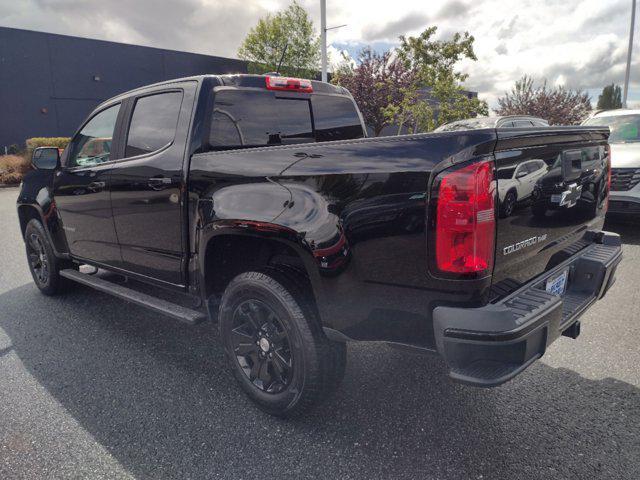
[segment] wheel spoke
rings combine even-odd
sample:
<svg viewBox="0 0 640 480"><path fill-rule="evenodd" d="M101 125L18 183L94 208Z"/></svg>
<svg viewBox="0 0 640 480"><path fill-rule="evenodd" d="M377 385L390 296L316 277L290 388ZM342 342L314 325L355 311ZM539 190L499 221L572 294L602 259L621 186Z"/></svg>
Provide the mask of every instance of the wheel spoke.
<svg viewBox="0 0 640 480"><path fill-rule="evenodd" d="M235 347L235 353L238 355L242 356L246 356L252 353L257 351L257 347L253 341L251 341L247 343L238 343Z"/></svg>
<svg viewBox="0 0 640 480"><path fill-rule="evenodd" d="M259 372L259 378L262 382L264 390L267 390L271 385L273 383L271 375L269 372L269 362L263 360L260 367Z"/></svg>
<svg viewBox="0 0 640 480"><path fill-rule="evenodd" d="M276 331L272 334L271 338L273 342L277 347L281 347L283 343L287 340L287 336L285 332L280 332Z"/></svg>
<svg viewBox="0 0 640 480"><path fill-rule="evenodd" d="M288 337L283 323L268 305L257 299L248 299L236 307L233 326L228 335L228 344L232 349L240 366L250 382L257 388L268 393L277 393L288 387L292 377L291 373L293 366Z"/></svg>
<svg viewBox="0 0 640 480"><path fill-rule="evenodd" d="M252 302L244 306L244 308L241 311L242 316L247 319L249 323L256 331L259 330L262 325L259 316L257 306Z"/></svg>
<svg viewBox="0 0 640 480"><path fill-rule="evenodd" d="M280 384L284 385L286 381L285 378L284 372L281 368L273 359L271 363L273 368L272 368L275 375L276 379Z"/></svg>
<svg viewBox="0 0 640 480"><path fill-rule="evenodd" d="M254 338L254 335L245 331L244 326L246 325L241 325L232 330L231 335L231 339L234 344L253 342Z"/></svg>
<svg viewBox="0 0 640 480"><path fill-rule="evenodd" d="M259 375L261 367L261 362L259 357L257 353L256 354L251 356L252 361L252 365L251 369L249 373L249 378L252 382L258 378L259 378Z"/></svg>
<svg viewBox="0 0 640 480"><path fill-rule="evenodd" d="M284 374L288 372L291 368L290 363L282 356L281 352L276 351L272 357L272 361L277 371Z"/></svg>
<svg viewBox="0 0 640 480"><path fill-rule="evenodd" d="M39 244L37 240L37 236L33 234L29 236L29 242L32 249L33 249L34 253L39 254L41 253Z"/></svg>

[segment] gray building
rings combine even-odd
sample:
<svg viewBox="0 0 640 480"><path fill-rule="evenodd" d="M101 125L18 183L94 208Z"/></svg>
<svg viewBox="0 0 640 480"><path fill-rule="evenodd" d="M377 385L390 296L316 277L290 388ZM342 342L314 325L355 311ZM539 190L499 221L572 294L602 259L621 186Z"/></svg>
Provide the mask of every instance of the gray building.
<svg viewBox="0 0 640 480"><path fill-rule="evenodd" d="M169 79L201 74L247 73L247 62L241 60L61 35L12 28L0 27L0 155L9 146L16 144L22 147L26 138L70 136L95 106L108 98L137 87ZM383 130L382 135L397 135L397 126L389 126ZM437 107L425 89L423 96ZM465 96L476 97L478 93L466 91Z"/></svg>
<svg viewBox="0 0 640 480"><path fill-rule="evenodd" d="M0 27L0 153L4 153L4 147L14 144L23 145L26 138L37 137L70 136L90 111L100 102L117 94L140 86L174 78L207 73L247 73L247 63L240 60L132 45L53 34L10 28Z"/></svg>

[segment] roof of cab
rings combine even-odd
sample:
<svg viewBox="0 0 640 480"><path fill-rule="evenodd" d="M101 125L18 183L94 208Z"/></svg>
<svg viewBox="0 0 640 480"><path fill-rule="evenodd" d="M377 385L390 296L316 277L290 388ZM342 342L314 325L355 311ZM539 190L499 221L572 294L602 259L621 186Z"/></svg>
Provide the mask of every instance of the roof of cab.
<svg viewBox="0 0 640 480"><path fill-rule="evenodd" d="M99 107L115 101L149 89L167 85L191 81L201 82L208 78L218 79L223 86L229 86L255 88L266 87L264 80L269 74L262 75L252 74L206 74L200 75L177 78L142 86L128 91L123 92L100 103ZM346 88L319 81L311 80L314 93L324 93L346 95L351 95ZM270 75L275 77L275 74Z"/></svg>

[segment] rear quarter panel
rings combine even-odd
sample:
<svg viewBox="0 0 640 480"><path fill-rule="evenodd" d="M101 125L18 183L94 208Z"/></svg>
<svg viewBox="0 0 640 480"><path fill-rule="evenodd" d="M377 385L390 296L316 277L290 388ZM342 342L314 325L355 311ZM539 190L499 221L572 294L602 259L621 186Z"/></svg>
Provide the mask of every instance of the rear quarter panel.
<svg viewBox="0 0 640 480"><path fill-rule="evenodd" d="M201 252L208 239L220 234L261 234L255 230L271 229L270 233L295 246L305 261L314 289L323 324L355 339L384 340L432 346L431 310L434 302L473 302L489 287L487 281L473 283L463 290L454 282L445 283L430 276L427 268L426 209L432 175L456 163L491 153L495 142L494 130L377 138L198 154L192 157L190 173L190 195L199 205L192 224L200 229L190 236L201 244L191 246L197 252Z"/></svg>

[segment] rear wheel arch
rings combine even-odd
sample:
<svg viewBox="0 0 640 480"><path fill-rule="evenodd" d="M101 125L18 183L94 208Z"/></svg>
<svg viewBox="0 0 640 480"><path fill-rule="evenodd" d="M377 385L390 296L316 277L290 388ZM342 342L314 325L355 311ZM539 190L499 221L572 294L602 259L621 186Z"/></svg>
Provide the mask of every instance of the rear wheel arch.
<svg viewBox="0 0 640 480"><path fill-rule="evenodd" d="M217 304L229 283L240 273L268 268L277 269L291 276L297 277L300 283L300 287L308 294L308 300L317 318L322 323L318 305L317 273L310 264L312 258L305 258L305 253L302 248L289 241L270 236L266 237L256 234L232 232L210 236L202 245L200 266L201 270L202 297L210 303L210 307L217 308Z"/></svg>

